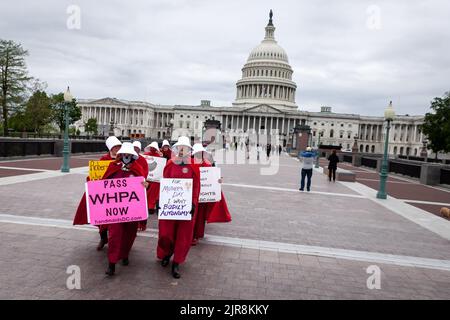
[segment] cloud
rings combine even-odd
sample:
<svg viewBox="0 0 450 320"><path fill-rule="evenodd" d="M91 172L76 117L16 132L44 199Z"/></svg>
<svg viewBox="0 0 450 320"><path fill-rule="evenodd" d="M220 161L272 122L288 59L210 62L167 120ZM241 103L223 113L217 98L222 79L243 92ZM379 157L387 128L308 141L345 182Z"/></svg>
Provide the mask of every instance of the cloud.
<svg viewBox="0 0 450 320"><path fill-rule="evenodd" d="M63 91L67 84L78 98L99 98L108 96L132 100L144 100L158 104L199 104L200 99L210 99L216 106L230 106L235 97L235 86L249 53L263 38L269 10L273 8L276 40L287 52L297 86L296 101L302 110L318 111L321 105L333 106L333 111L369 115L381 115L389 100L393 100L398 114L423 114L428 111L431 100L449 90L448 76L450 72L449 37L450 24L447 14L450 4L446 0L428 1L360 1L356 0L300 2L296 1L218 1L196 0L76 1L44 0L37 2L18 0L0 3L2 37L22 43L30 54L27 60L31 74L47 82L49 92ZM67 29L67 6L77 4L81 11L81 30ZM371 5L379 10L379 28L368 28L368 21L374 14Z"/></svg>

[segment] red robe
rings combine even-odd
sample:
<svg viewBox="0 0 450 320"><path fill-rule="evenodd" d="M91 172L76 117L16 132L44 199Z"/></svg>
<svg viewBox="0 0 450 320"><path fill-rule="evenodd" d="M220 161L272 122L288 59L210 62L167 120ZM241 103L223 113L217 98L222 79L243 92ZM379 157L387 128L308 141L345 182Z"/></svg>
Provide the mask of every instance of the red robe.
<svg viewBox="0 0 450 320"><path fill-rule="evenodd" d="M136 237L139 222L127 222L123 223L107 224L108 234L108 257L109 263L116 263L120 260L128 258L130 252ZM130 171L122 171L122 163L117 161L110 164L102 179L106 179L127 178L133 176L140 176L145 177L145 170L140 165L138 161L134 161L129 167Z"/></svg>
<svg viewBox="0 0 450 320"><path fill-rule="evenodd" d="M149 185L147 189L147 200L148 208L151 209L155 209L156 204L159 199L160 182L150 181L148 181ZM152 148L151 147L149 152L144 153L144 155L155 157L161 157L161 155L156 149ZM148 163L147 165L147 173L148 171Z"/></svg>
<svg viewBox="0 0 450 320"><path fill-rule="evenodd" d="M163 157L167 159L168 162L172 157L172 152L170 148L170 147L166 150L162 150Z"/></svg>
<svg viewBox="0 0 450 320"><path fill-rule="evenodd" d="M81 225L88 224L87 214L86 199L86 194L84 193L80 201L74 218L73 225ZM111 157L110 152L108 152L100 158L100 162L101 161L116 160ZM106 226L102 225L99 225L98 227L99 229L100 234L101 233L106 230ZM86 181L90 181L89 176L88 178L87 176Z"/></svg>
<svg viewBox="0 0 450 320"><path fill-rule="evenodd" d="M230 222L231 218L223 192L221 194L221 200L217 202L203 203L199 203L194 229L193 238L195 239L204 238L205 224L206 222L210 223L219 222ZM197 165L200 167L212 167L211 163L207 160L203 160L203 162Z"/></svg>
<svg viewBox="0 0 450 320"><path fill-rule="evenodd" d="M173 262L179 264L184 262L191 246L193 235L193 230L195 222L195 217L198 206L198 199L200 191L200 175L198 166L190 163L182 165L178 164L179 158L176 158L169 160L164 169L163 178L189 178L193 179L193 184L192 203L195 207L194 213L191 220L187 221L175 220L159 220L159 233L157 251L157 257L162 260L164 257L174 255Z"/></svg>

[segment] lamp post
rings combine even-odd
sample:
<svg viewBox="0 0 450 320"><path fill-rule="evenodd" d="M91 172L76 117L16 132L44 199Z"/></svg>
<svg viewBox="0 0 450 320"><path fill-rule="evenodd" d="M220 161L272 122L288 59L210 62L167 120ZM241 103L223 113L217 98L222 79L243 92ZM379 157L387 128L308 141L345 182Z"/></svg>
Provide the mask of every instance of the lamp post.
<svg viewBox="0 0 450 320"><path fill-rule="evenodd" d="M67 89L65 93L64 94L64 113L65 125L64 136L63 157L63 164L61 168L61 172L70 172L69 157L70 153L69 148L69 138L68 134L69 120L69 115L68 108L69 104L73 99L73 97L70 92L69 87L67 87Z"/></svg>
<svg viewBox="0 0 450 320"><path fill-rule="evenodd" d="M380 175L380 185L379 190L376 197L379 199L387 199L386 188L386 183L388 175L388 146L389 138L390 122L395 118L395 112L392 106L392 101L390 101L389 106L385 109L384 116L387 122L385 142L384 148L384 152L382 164Z"/></svg>
<svg viewBox="0 0 450 320"><path fill-rule="evenodd" d="M317 152L315 167L315 168L319 168L319 164L320 152L320 132L318 132L318 137Z"/></svg>
<svg viewBox="0 0 450 320"><path fill-rule="evenodd" d="M174 119L172 118L170 119L168 124L166 124L167 129L168 127L167 133L168 131L168 136L167 138L170 142L172 139L172 131L174 123Z"/></svg>

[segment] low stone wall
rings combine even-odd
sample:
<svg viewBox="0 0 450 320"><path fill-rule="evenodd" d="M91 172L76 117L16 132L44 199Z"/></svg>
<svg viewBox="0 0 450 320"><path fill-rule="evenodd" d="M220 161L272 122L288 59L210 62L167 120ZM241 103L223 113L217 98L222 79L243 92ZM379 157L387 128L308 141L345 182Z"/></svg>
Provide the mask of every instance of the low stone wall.
<svg viewBox="0 0 450 320"><path fill-rule="evenodd" d="M42 139L36 138L32 139L14 138L0 138L0 159L24 157L43 156L62 156L62 153L64 145L64 140L58 139ZM85 153L106 152L107 150L104 140L69 140L69 149L71 153L76 154Z"/></svg>
<svg viewBox="0 0 450 320"><path fill-rule="evenodd" d="M355 182L356 180L356 174L353 172L352 171L339 168L336 171L336 180L341 181L351 182ZM327 177L329 173L329 169L326 167L323 168L323 172Z"/></svg>

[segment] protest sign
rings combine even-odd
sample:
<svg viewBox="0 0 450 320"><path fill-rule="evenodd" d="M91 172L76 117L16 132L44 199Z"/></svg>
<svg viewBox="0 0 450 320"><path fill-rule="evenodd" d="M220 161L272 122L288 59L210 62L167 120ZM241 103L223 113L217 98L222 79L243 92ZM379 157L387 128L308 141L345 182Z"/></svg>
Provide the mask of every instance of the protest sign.
<svg viewBox="0 0 450 320"><path fill-rule="evenodd" d="M93 225L108 224L127 222L134 222L148 219L147 196L146 190L142 183L144 181L143 177L132 177L130 178L109 179L94 181L88 181L85 186L86 190L86 196L88 215L88 222Z"/></svg>
<svg viewBox="0 0 450 320"><path fill-rule="evenodd" d="M200 182L201 184L199 200L200 203L217 202L221 200L221 185L218 181L221 177L221 173L220 168L214 167L200 167Z"/></svg>
<svg viewBox="0 0 450 320"><path fill-rule="evenodd" d="M100 180L103 176L107 169L109 165L112 161L110 160L105 160L101 161L89 161L89 177L91 181Z"/></svg>
<svg viewBox="0 0 450 320"><path fill-rule="evenodd" d="M161 209L159 211L158 218L162 220L191 220L192 199L193 179L163 178L162 178L160 181L160 190L159 205Z"/></svg>
<svg viewBox="0 0 450 320"><path fill-rule="evenodd" d="M144 157L147 161L149 169L147 180L159 182L160 180L163 176L163 171L167 161L166 158L161 157L145 156Z"/></svg>

